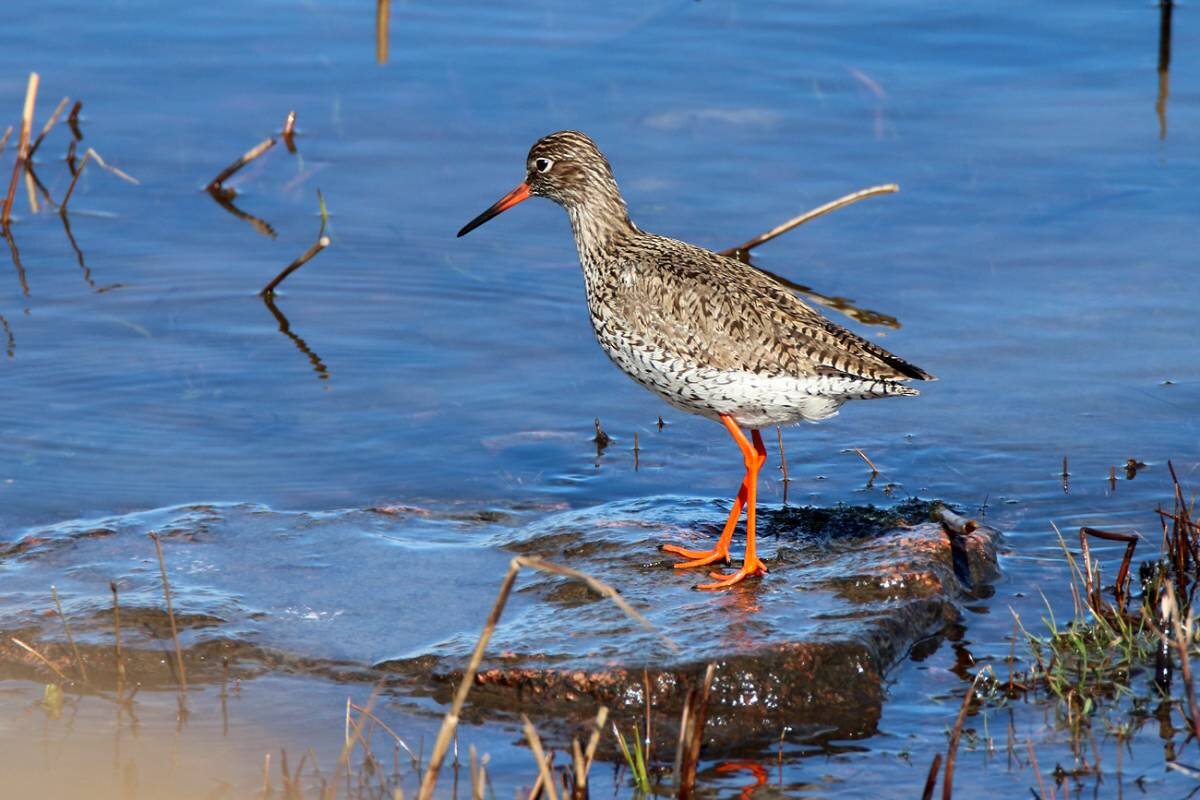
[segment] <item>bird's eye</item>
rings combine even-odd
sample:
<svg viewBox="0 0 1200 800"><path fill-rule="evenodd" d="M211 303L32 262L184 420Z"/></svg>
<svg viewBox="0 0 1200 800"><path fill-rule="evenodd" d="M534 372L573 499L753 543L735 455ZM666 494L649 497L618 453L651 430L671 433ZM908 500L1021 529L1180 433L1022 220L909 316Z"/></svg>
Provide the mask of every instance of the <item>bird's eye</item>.
<svg viewBox="0 0 1200 800"><path fill-rule="evenodd" d="M535 159L534 166L539 173L547 173L552 167L554 163L551 159L543 157Z"/></svg>

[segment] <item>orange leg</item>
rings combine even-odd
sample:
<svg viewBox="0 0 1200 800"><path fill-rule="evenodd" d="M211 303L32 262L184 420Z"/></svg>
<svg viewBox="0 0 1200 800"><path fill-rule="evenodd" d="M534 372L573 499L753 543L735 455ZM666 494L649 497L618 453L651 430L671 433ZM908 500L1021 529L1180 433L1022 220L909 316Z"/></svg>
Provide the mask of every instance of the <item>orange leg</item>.
<svg viewBox="0 0 1200 800"><path fill-rule="evenodd" d="M747 471L743 486L745 492L747 544L742 568L732 573L712 572L711 576L716 582L698 585L697 589L708 590L728 588L751 576L759 576L767 573L767 569L761 560L757 557L755 532L756 522L756 495L758 474L767 457L765 445L758 430L752 429L753 447L732 419L722 414L722 420L742 451Z"/></svg>
<svg viewBox="0 0 1200 800"><path fill-rule="evenodd" d="M661 549L689 560L675 564L675 569L685 569L708 565L718 561L730 562L729 547L738 521L747 498L748 473L743 480L726 523L717 543L712 550L689 550L673 544L664 545Z"/></svg>

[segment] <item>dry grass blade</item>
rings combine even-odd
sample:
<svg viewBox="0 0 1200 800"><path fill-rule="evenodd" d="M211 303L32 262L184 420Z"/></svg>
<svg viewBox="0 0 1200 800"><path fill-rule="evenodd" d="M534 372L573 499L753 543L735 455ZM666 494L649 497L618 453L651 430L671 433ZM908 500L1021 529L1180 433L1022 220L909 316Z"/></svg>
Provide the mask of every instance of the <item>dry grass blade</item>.
<svg viewBox="0 0 1200 800"><path fill-rule="evenodd" d="M37 137L32 143L29 149L28 157L31 159L47 135L54 126L70 101L68 97L63 97L59 104L45 124Z"/></svg>
<svg viewBox="0 0 1200 800"><path fill-rule="evenodd" d="M942 800L951 800L953 788L953 774L956 755L963 726L970 704L980 680L990 669L986 666L977 673L963 699L950 739L946 757L942 796Z"/></svg>
<svg viewBox="0 0 1200 800"><path fill-rule="evenodd" d="M1193 638L1194 628L1194 617L1190 610L1186 619L1181 619L1181 613L1174 588L1170 583L1166 583L1164 595L1162 599L1162 614L1172 626L1174 642L1179 654L1180 670L1184 683L1189 710L1188 719L1194 735L1200 740L1200 707L1197 703L1193 677L1190 664L1189 645Z"/></svg>
<svg viewBox="0 0 1200 800"><path fill-rule="evenodd" d="M535 759L538 763L542 787L550 800L558 800L558 795L550 768L549 762L544 752L541 741L534 727L526 715L522 714L523 729L528 740Z"/></svg>
<svg viewBox="0 0 1200 800"><path fill-rule="evenodd" d="M389 38L390 0L377 0L375 34L376 32L376 57L378 65L386 64L388 60Z"/></svg>
<svg viewBox="0 0 1200 800"><path fill-rule="evenodd" d="M35 72L31 72L29 77L23 111L17 155L14 164L12 176L6 197L0 212L0 225L8 227L11 217L11 208L15 197L16 187L29 155L29 145L37 93L40 80L39 75Z"/></svg>
<svg viewBox="0 0 1200 800"><path fill-rule="evenodd" d="M34 656L56 674L64 683L69 682L69 678L54 664L48 659L32 647L16 637L10 637L11 641Z"/></svg>
<svg viewBox="0 0 1200 800"><path fill-rule="evenodd" d="M685 731L681 731L680 744L683 754L677 754L677 792L680 800L687 800L693 796L696 776L712 685L715 675L715 664L709 664L706 669L703 685L700 691L690 691L688 695L689 701L685 707L686 717Z"/></svg>
<svg viewBox="0 0 1200 800"><path fill-rule="evenodd" d="M163 589L175 650L180 688L180 707L181 711L186 709L187 683L186 673L173 605L168 577L160 538L157 533L149 534L155 545Z"/></svg>
<svg viewBox="0 0 1200 800"><path fill-rule="evenodd" d="M451 705L444 718L432 751L429 764L423 777L416 800L430 800L436 787L439 772L460 717L461 711L474 680L485 651L506 604L519 571L523 567L582 580L594 591L610 599L628 615L650 630L657 633L653 625L634 609L610 586L579 571L553 564L534 557L514 557L511 562L499 589L497 597L454 695ZM659 632L659 637L674 651L678 652L678 646Z"/></svg>
<svg viewBox="0 0 1200 800"><path fill-rule="evenodd" d="M74 638L68 621L63 612L61 602L56 590L56 586L51 586L52 595L58 615L64 626L65 632L69 645L72 649L76 665L80 673L81 678L84 683L90 683L87 674L85 665Z"/></svg>
<svg viewBox="0 0 1200 800"><path fill-rule="evenodd" d="M928 771L922 795L922 800L932 800L933 794L936 784L938 771L942 761L942 754L936 753Z"/></svg>
<svg viewBox="0 0 1200 800"><path fill-rule="evenodd" d="M585 768L589 772L593 762L603 730L608 718L609 710L606 706L601 706L598 710L593 729L588 742L585 752L585 757L586 761Z"/></svg>
<svg viewBox="0 0 1200 800"><path fill-rule="evenodd" d="M412 760L416 761L416 755L412 750L396 732L376 715L367 708L361 707L348 701L348 708L359 711L363 715L370 719L378 725L393 738L398 745L407 753Z"/></svg>
<svg viewBox="0 0 1200 800"><path fill-rule="evenodd" d="M721 255L732 256L740 252L744 253L789 231L809 221L859 201L873 196L898 192L900 187L896 184L885 184L864 189L851 193L791 219L780 225L735 247L720 251Z"/></svg>
<svg viewBox="0 0 1200 800"><path fill-rule="evenodd" d="M60 206L60 214L65 214L67 210L67 205L72 195L79 178L89 161L94 161L97 165L131 184L140 185L139 181L120 169L106 163L95 149L88 148L76 169Z"/></svg>
<svg viewBox="0 0 1200 800"><path fill-rule="evenodd" d="M1027 739L1027 749L1030 757L1030 761L1039 789L1039 796L1044 800L1052 800L1053 794L1047 795L1045 786L1036 755L1032 741Z"/></svg>
<svg viewBox="0 0 1200 800"><path fill-rule="evenodd" d="M249 163L261 156L277 143L274 137L269 137L245 153L221 171L206 187L209 192L221 192L225 181Z"/></svg>

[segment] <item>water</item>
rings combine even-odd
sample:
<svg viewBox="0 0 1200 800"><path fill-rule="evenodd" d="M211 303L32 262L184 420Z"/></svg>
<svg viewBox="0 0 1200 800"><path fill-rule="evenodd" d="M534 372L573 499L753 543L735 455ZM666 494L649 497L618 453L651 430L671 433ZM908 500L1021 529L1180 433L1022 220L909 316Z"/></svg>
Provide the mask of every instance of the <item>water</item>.
<svg viewBox="0 0 1200 800"><path fill-rule="evenodd" d="M665 493L715 499L732 494L741 463L720 429L666 407L614 370L591 339L568 224L552 203L531 201L460 241L452 233L520 180L525 151L536 137L567 126L589 132L610 158L636 221L645 228L721 249L851 190L895 180L902 192L839 211L759 249L756 263L787 278L899 318L902 328L851 326L939 376L918 399L852 404L830 423L786 431L792 503L880 502L913 494L987 507L987 520L1008 534L1004 577L994 598L963 617L962 641L897 668L878 734L846 752L789 743L785 783L796 791L853 796L875 782L918 788L963 690L955 658L1008 653L1009 605L1031 619L1063 574L1052 526L1134 527L1154 538L1153 507L1170 496L1165 462L1172 458L1186 486L1200 483L1200 381L1194 272L1200 155L1196 16L1177 8L1165 136L1156 110L1159 12L1145 3L957 9L887 2L805 9L782 3L534 4L518 10L483 4L394 7L388 64L375 64L373 9L333 3L122 4L104 9L73 1L43 3L8 21L0 35L0 109L17 122L28 71L42 74L37 126L63 94L83 100L82 142L142 182L135 188L89 165L70 203L82 269L55 213L31 214L21 187L13 232L24 274L5 262L0 294L6 344L0 348L0 493L8 542L46 526L198 503L245 504L310 516L386 505L511 510L523 519ZM437 603L454 617L390 642L389 652L476 628L507 556L475 545L468 559L436 559L420 567L476 587ZM25 587L62 583L69 608L104 605L108 581L149 555L140 536L90 565L90 582L67 587L68 556L22 566ZM280 127L289 108L299 112L298 155L279 146L234 178L238 208L271 224L273 239L218 206L201 189L225 164ZM254 293L317 237L319 187L328 204L333 245L289 279L277 299L293 339ZM320 556L319 582L337 588L355 583L362 558L310 536L298 554ZM37 154L37 173L55 200L67 189L67 126L58 126ZM260 743L268 750L297 730L263 714ZM1132 457L1148 468L1110 490L1108 469ZM600 457L590 440L595 416L615 440ZM781 503L779 473L767 469L762 502ZM872 486L852 447L862 447L883 472ZM960 784L984 772L977 753L960 762ZM502 726L488 743L499 760L515 737ZM746 776L708 773L710 785L727 792ZM262 578L273 581L271 548L257 545ZM217 566L230 582L241 565L234 550ZM1029 772L995 775L1015 788L1025 792ZM355 623L370 637L368 590ZM321 715L338 734L337 707Z"/></svg>

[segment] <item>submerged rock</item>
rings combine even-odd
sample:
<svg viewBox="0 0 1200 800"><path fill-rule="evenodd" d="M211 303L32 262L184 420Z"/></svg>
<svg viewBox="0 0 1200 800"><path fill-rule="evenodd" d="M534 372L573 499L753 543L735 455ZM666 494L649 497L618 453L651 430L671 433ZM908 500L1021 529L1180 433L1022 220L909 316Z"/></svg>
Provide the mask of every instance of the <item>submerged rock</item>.
<svg viewBox="0 0 1200 800"><path fill-rule="evenodd" d="M597 704L642 713L647 679L664 738L669 741L688 689L700 685L708 663L717 665L706 728L709 741L728 747L778 737L784 727L824 730L840 738L867 736L875 731L885 693L885 675L916 643L937 635L958 617L960 603L991 593L986 583L996 577L996 531L980 525L956 534L930 518L934 505L914 500L896 507L786 508L762 512L760 548L771 574L719 593L694 591L706 570L673 570L676 559L658 550L668 540L698 549L713 542L722 508L704 501L653 498L559 515L519 530L505 548L570 566L612 584L680 648L674 652L577 581L538 573L519 584L519 593L540 599L504 616L485 659L470 698L477 708L535 711L548 720L589 717ZM447 698L474 638L449 642L419 664L447 682L441 694ZM403 659L379 666L407 672L416 664Z"/></svg>

